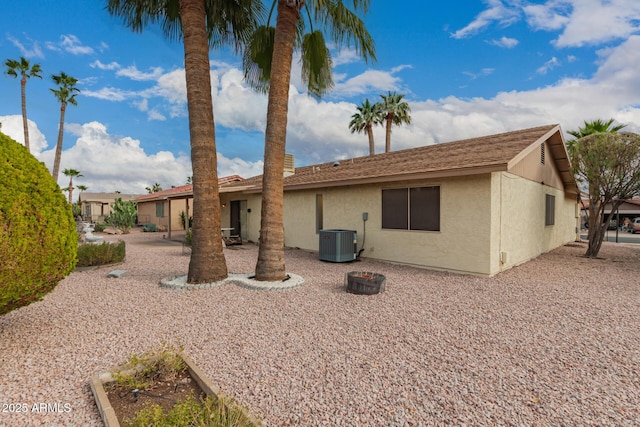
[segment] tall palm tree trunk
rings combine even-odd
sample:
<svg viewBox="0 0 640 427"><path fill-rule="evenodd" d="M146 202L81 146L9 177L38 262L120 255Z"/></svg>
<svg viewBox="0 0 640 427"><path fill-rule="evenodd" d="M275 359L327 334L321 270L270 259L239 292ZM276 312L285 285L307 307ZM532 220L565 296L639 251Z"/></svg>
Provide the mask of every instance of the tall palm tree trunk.
<svg viewBox="0 0 640 427"><path fill-rule="evenodd" d="M60 109L60 118L58 136L52 174L53 179L57 182L58 178L60 163L61 159L63 138L64 128L64 120L66 108L66 103L62 101Z"/></svg>
<svg viewBox="0 0 640 427"><path fill-rule="evenodd" d="M22 114L23 120L24 140L25 146L28 152L30 152L30 147L28 126L26 106L26 87L27 79L24 75L21 80L21 88Z"/></svg>
<svg viewBox="0 0 640 427"><path fill-rule="evenodd" d="M187 281L194 284L215 282L226 278L228 274L222 245L221 222L221 209L216 165L217 160L210 74L209 56L204 4L202 0L180 0L179 4L184 36L185 66L193 175L193 209L192 248Z"/></svg>
<svg viewBox="0 0 640 427"><path fill-rule="evenodd" d="M265 136L265 146L261 222L259 252L255 272L257 280L268 281L283 280L286 274L284 255L283 194L284 166L289 89L298 10L294 7L288 6L284 0L279 0L273 51L272 68L268 100L267 121Z"/></svg>
<svg viewBox="0 0 640 427"><path fill-rule="evenodd" d="M385 148L385 152L387 153L391 151L391 132L392 128L393 116L392 114L389 114L386 119L386 133Z"/></svg>
<svg viewBox="0 0 640 427"><path fill-rule="evenodd" d="M369 142L369 155L374 157L375 153L375 148L374 137L371 125L366 126Z"/></svg>

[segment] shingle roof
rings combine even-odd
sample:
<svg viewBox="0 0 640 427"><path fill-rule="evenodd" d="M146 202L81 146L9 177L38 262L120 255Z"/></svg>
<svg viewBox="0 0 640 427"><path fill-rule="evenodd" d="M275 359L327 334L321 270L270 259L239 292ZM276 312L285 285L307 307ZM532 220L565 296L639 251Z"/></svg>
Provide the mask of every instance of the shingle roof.
<svg viewBox="0 0 640 427"><path fill-rule="evenodd" d="M136 197L135 200L139 202L143 202L157 200L163 200L167 198L182 196L191 196L193 192L193 184L187 184L182 186L173 187L169 189L142 195ZM226 183L244 180L240 175L233 175L225 177L219 178L218 181L220 185Z"/></svg>
<svg viewBox="0 0 640 427"><path fill-rule="evenodd" d="M544 141L557 134L552 150L563 158L567 167L561 168L561 174L568 168L568 159L560 154L564 151L560 128L557 124L452 142L436 144L386 153L296 168L295 174L284 178L284 189L312 188L378 182L384 182L423 178L465 175L505 170L529 148ZM229 183L221 187L221 191L235 191L242 189L249 191L261 191L262 175L239 182ZM571 185L574 178L562 175L566 185Z"/></svg>

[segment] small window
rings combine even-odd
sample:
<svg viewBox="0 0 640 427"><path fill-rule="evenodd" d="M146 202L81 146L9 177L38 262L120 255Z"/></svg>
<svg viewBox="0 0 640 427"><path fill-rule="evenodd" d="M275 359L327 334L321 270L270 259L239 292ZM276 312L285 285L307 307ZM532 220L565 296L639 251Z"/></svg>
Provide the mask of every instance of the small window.
<svg viewBox="0 0 640 427"><path fill-rule="evenodd" d="M318 232L323 229L323 195L321 194L316 194L316 233L320 233Z"/></svg>
<svg viewBox="0 0 640 427"><path fill-rule="evenodd" d="M554 225L555 221L555 196L548 194L547 193L545 203L545 225L547 226Z"/></svg>
<svg viewBox="0 0 640 427"><path fill-rule="evenodd" d="M164 217L164 202L156 202L156 217L160 218Z"/></svg>
<svg viewBox="0 0 640 427"><path fill-rule="evenodd" d="M388 229L416 230L429 231L440 231L440 186L433 186L431 187L423 187L392 189L388 189L382 190L382 229Z"/></svg>

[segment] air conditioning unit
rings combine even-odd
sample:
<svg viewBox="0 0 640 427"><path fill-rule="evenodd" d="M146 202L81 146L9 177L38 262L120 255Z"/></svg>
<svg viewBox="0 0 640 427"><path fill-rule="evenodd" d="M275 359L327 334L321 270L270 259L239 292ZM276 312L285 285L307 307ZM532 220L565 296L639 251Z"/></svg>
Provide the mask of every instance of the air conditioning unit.
<svg viewBox="0 0 640 427"><path fill-rule="evenodd" d="M319 259L323 261L338 262L346 262L355 261L357 254L357 232L354 230L319 230Z"/></svg>

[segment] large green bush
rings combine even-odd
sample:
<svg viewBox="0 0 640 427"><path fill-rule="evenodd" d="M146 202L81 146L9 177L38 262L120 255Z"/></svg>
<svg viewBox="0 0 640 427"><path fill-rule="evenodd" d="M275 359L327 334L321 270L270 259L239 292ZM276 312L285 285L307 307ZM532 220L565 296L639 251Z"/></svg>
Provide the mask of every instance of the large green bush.
<svg viewBox="0 0 640 427"><path fill-rule="evenodd" d="M71 207L45 166L29 153L25 147L0 132L0 315L38 300L54 289L58 282L74 269L76 261L77 242L76 225L73 219Z"/></svg>

